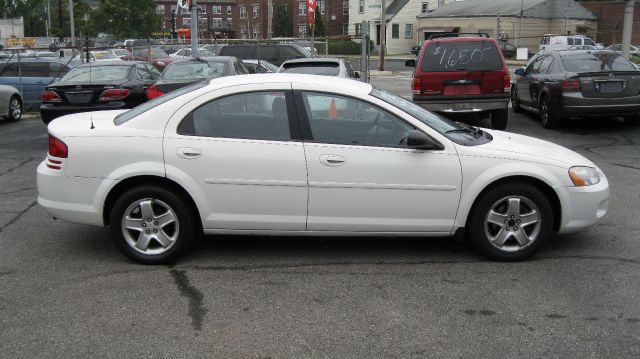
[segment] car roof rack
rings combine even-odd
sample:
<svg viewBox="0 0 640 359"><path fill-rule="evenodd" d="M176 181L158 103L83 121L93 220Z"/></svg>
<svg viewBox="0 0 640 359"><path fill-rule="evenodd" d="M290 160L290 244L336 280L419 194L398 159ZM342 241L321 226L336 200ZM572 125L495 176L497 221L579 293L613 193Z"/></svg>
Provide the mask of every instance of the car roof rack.
<svg viewBox="0 0 640 359"><path fill-rule="evenodd" d="M455 33L445 33L433 34L429 36L428 40L436 39L441 38L445 38L460 37L460 35L474 35L478 37L482 37L489 38L491 37L486 33L480 33L482 32L474 33L457 33L453 32Z"/></svg>

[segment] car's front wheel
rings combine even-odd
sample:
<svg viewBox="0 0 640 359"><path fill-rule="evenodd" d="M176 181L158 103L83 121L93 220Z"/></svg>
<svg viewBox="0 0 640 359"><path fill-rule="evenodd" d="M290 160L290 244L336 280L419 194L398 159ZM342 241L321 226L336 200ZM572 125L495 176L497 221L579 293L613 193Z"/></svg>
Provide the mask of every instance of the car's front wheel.
<svg viewBox="0 0 640 359"><path fill-rule="evenodd" d="M172 262L188 249L194 238L194 229L197 224L194 220L185 201L174 193L162 187L150 186L140 186L132 189L123 194L115 203L111 212L110 219L111 233L116 246L127 256L137 262L145 264L162 264Z"/></svg>
<svg viewBox="0 0 640 359"><path fill-rule="evenodd" d="M21 118L23 111L23 105L21 100L19 96L15 95L13 95L10 99L9 103L9 107L7 119L10 121L19 121Z"/></svg>
<svg viewBox="0 0 640 359"><path fill-rule="evenodd" d="M549 201L542 191L531 184L514 182L498 185L483 193L477 200L470 215L469 224L467 231L474 246L485 256L493 260L508 261L515 261L527 259L546 241L551 234L553 225L553 210Z"/></svg>

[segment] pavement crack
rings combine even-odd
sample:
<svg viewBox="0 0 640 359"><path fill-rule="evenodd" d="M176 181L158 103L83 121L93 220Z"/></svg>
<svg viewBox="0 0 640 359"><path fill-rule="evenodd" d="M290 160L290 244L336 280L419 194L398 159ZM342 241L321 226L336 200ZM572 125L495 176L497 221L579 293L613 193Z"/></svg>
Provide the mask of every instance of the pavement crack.
<svg viewBox="0 0 640 359"><path fill-rule="evenodd" d="M0 227L0 233L2 233L4 229L8 227L14 223L23 216L23 215L37 204L37 201L33 201L27 208L22 211L16 212L17 216L13 218L4 225Z"/></svg>
<svg viewBox="0 0 640 359"><path fill-rule="evenodd" d="M609 256L600 256L578 255L567 255L565 256L548 256L529 259L531 261L547 260L552 259L550 260L562 259L576 259L597 260L602 260L615 261L625 263L636 264L640 264L640 258L629 258Z"/></svg>
<svg viewBox="0 0 640 359"><path fill-rule="evenodd" d="M173 269L170 272L181 295L189 300L189 308L188 313L191 318L191 326L197 331L201 330L204 317L208 310L203 307L203 293L191 284L186 271Z"/></svg>
<svg viewBox="0 0 640 359"><path fill-rule="evenodd" d="M608 164L622 167L627 168L638 170L640 170L640 167L633 166L629 165L612 162L602 161L598 161L600 162Z"/></svg>
<svg viewBox="0 0 640 359"><path fill-rule="evenodd" d="M27 188L23 188L11 191L4 192L0 192L0 195L16 194L17 193L30 190L34 190L36 188L34 187L25 187Z"/></svg>
<svg viewBox="0 0 640 359"><path fill-rule="evenodd" d="M21 162L17 165L13 167L10 168L4 172L0 173L0 177L8 174L18 169L31 162L35 160L35 158L30 158L26 160Z"/></svg>

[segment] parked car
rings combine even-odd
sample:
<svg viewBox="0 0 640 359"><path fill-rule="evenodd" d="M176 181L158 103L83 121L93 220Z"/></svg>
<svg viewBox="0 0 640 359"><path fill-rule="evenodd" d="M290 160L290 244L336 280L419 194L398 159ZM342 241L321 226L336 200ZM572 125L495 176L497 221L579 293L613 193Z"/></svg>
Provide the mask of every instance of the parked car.
<svg viewBox="0 0 640 359"><path fill-rule="evenodd" d="M415 67L412 84L413 101L424 108L447 116L472 115L491 116L491 127L495 129L505 129L507 125L510 90L510 76L502 54L495 39L484 37L439 37L425 41L416 60L407 60L406 66Z"/></svg>
<svg viewBox="0 0 640 359"><path fill-rule="evenodd" d="M512 89L512 107L515 112L525 109L539 113L543 127L548 128L556 127L566 120L594 116L624 116L625 122L639 124L640 104L640 74L632 63L616 52L605 50L587 51L577 50L569 51L552 52L540 57L525 69L516 69L516 77Z"/></svg>
<svg viewBox="0 0 640 359"><path fill-rule="evenodd" d="M265 60L279 67L284 61L300 58L311 58L312 56L310 52L300 46L293 44L269 44L263 45L247 44L245 45L226 45L220 49L219 55L224 56L233 56L243 60L246 59L258 59Z"/></svg>
<svg viewBox="0 0 640 359"><path fill-rule="evenodd" d="M185 87L126 112L110 111L76 114L49 123L49 153L37 170L38 203L53 217L87 225L109 226L118 249L135 261L152 264L171 262L184 253L198 233L310 235L419 236L468 235L480 253L497 260L522 260L533 254L554 232L569 233L592 225L606 214L610 190L605 175L593 162L566 148L531 137L460 125L433 114L403 98L364 83L326 76L274 74L223 77Z"/></svg>
<svg viewBox="0 0 640 359"><path fill-rule="evenodd" d="M569 50L597 50L597 47L593 45L574 45L569 48Z"/></svg>
<svg viewBox="0 0 640 359"><path fill-rule="evenodd" d="M167 64L171 63L174 59L167 55L163 50L159 49L137 48L132 51L130 55L124 56L120 59L127 61L144 61L152 63L155 68L161 71L165 68Z"/></svg>
<svg viewBox="0 0 640 359"><path fill-rule="evenodd" d="M90 50L89 53L89 62L115 61L122 61L122 59L115 55L112 51L100 50ZM83 63L87 63L87 53L84 51L78 51L75 55L71 60L74 63L80 64Z"/></svg>
<svg viewBox="0 0 640 359"><path fill-rule="evenodd" d="M622 44L614 44L606 48L607 50L614 51L620 53L622 52ZM630 45L630 55L639 55L640 57L640 47L632 45Z"/></svg>
<svg viewBox="0 0 640 359"><path fill-rule="evenodd" d="M220 51L220 50L224 45L220 44L220 45L213 44L211 45L207 45L203 47L208 50L215 55L218 55Z"/></svg>
<svg viewBox="0 0 640 359"><path fill-rule="evenodd" d="M217 56L215 57L192 59L179 59L168 65L163 72L160 78L148 90L146 94L147 98L151 99L156 98L194 83L209 79L220 77L247 74L250 72L243 63L239 59L232 57Z"/></svg>
<svg viewBox="0 0 640 359"><path fill-rule="evenodd" d="M81 112L123 109L129 109L139 105L146 101L145 91L161 76L159 72L148 63L137 61L124 62L119 60L110 62L99 62L80 65L72 69L60 80L46 87L41 96L42 101L40 111L43 122L47 124L56 118L64 115Z"/></svg>
<svg viewBox="0 0 640 359"><path fill-rule="evenodd" d="M4 119L13 122L20 120L23 112L23 103L22 96L19 90L12 86L0 85L0 113Z"/></svg>
<svg viewBox="0 0 640 359"><path fill-rule="evenodd" d="M28 109L34 106L39 106L40 100L40 95L46 86L52 82L64 76L69 70L70 66L52 58L24 58L19 61L13 60L8 62L0 63L0 84L15 87L21 92L23 101L23 106Z"/></svg>
<svg viewBox="0 0 640 359"><path fill-rule="evenodd" d="M508 58L515 58L517 55L517 48L515 45L508 43L504 41L499 41L498 43L501 51L503 55L503 57ZM528 59L535 55L535 52L530 49L527 49L527 57Z"/></svg>
<svg viewBox="0 0 640 359"><path fill-rule="evenodd" d="M130 55L130 52L127 50L125 49L115 48L107 51L110 51L115 57L120 58Z"/></svg>
<svg viewBox="0 0 640 359"><path fill-rule="evenodd" d="M182 58L192 57L192 52L191 48L183 48L174 53L168 56L173 57L184 57ZM205 48L199 48L198 51L198 57L211 57L216 55Z"/></svg>
<svg viewBox="0 0 640 359"><path fill-rule="evenodd" d="M360 74L358 72L354 72L348 62L343 59L337 58L308 58L304 59L298 59L285 61L278 69L278 73L293 73L318 75L333 76L356 79L360 78Z"/></svg>
<svg viewBox="0 0 640 359"><path fill-rule="evenodd" d="M265 60L250 59L242 60L242 61L249 71L251 73L274 73L278 71L278 67Z"/></svg>
<svg viewBox="0 0 640 359"><path fill-rule="evenodd" d="M571 46L580 45L587 45L596 46L595 42L591 39L585 35L545 35L541 37L539 48L539 51L551 51L568 50Z"/></svg>

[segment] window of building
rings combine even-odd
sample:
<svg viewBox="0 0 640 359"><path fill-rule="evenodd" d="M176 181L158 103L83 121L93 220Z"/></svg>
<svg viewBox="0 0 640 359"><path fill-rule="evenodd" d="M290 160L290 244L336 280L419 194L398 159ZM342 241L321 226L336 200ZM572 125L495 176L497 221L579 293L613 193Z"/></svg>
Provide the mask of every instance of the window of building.
<svg viewBox="0 0 640 359"><path fill-rule="evenodd" d="M241 19L245 19L247 16L247 8L245 6L241 6L240 9L240 17Z"/></svg>
<svg viewBox="0 0 640 359"><path fill-rule="evenodd" d="M259 5L253 5L252 10L252 12L253 18L257 18L259 14Z"/></svg>
<svg viewBox="0 0 640 359"><path fill-rule="evenodd" d="M305 24L299 24L298 27L298 37L303 38L307 37L306 36L307 30L307 25Z"/></svg>
<svg viewBox="0 0 640 359"><path fill-rule="evenodd" d="M325 0L317 0L316 6L319 6L320 10L320 14L325 14Z"/></svg>
<svg viewBox="0 0 640 359"><path fill-rule="evenodd" d="M222 18L213 18L213 28L222 28L224 27L224 23Z"/></svg>
<svg viewBox="0 0 640 359"><path fill-rule="evenodd" d="M298 1L298 15L306 15L306 1Z"/></svg>
<svg viewBox="0 0 640 359"><path fill-rule="evenodd" d="M405 27L405 38L407 39L411 39L413 36L413 25L411 24L406 24Z"/></svg>
<svg viewBox="0 0 640 359"><path fill-rule="evenodd" d="M156 14L163 16L164 16L165 12L165 5L157 5L156 10Z"/></svg>
<svg viewBox="0 0 640 359"><path fill-rule="evenodd" d="M421 13L424 14L428 12L428 2L422 2L421 5Z"/></svg>
<svg viewBox="0 0 640 359"><path fill-rule="evenodd" d="M177 5L171 5L171 13L174 13L175 14L177 10Z"/></svg>
<svg viewBox="0 0 640 359"><path fill-rule="evenodd" d="M350 25L346 24L342 24L342 35L348 35L348 26Z"/></svg>
<svg viewBox="0 0 640 359"><path fill-rule="evenodd" d="M189 17L184 17L186 18L182 18L182 25L185 26L191 26L191 18Z"/></svg>
<svg viewBox="0 0 640 359"><path fill-rule="evenodd" d="M356 23L355 26L355 35L360 35L362 30L361 27L362 29L362 24L360 23Z"/></svg>
<svg viewBox="0 0 640 359"><path fill-rule="evenodd" d="M198 9L200 14L205 15L207 14L207 10L206 5L198 5ZM216 6L214 6L214 12L215 14L215 10Z"/></svg>
<svg viewBox="0 0 640 359"><path fill-rule="evenodd" d="M343 3L343 15L348 15L349 13L349 2L348 0L344 0Z"/></svg>
<svg viewBox="0 0 640 359"><path fill-rule="evenodd" d="M399 37L399 24L392 24L392 38L394 39L398 39Z"/></svg>
<svg viewBox="0 0 640 359"><path fill-rule="evenodd" d="M442 6L445 5L445 0L438 0L438 6Z"/></svg>
<svg viewBox="0 0 640 359"><path fill-rule="evenodd" d="M252 31L253 37L254 39L258 39L261 35L259 26L257 25L256 25L252 27Z"/></svg>
<svg viewBox="0 0 640 359"><path fill-rule="evenodd" d="M227 14L230 15L232 14L232 6L227 6Z"/></svg>
<svg viewBox="0 0 640 359"><path fill-rule="evenodd" d="M362 14L364 13L365 5L365 1L363 0L359 0L359 13Z"/></svg>

